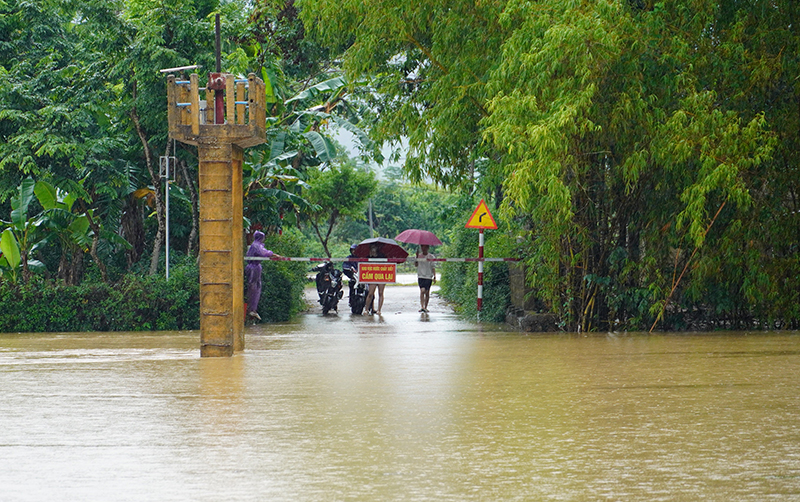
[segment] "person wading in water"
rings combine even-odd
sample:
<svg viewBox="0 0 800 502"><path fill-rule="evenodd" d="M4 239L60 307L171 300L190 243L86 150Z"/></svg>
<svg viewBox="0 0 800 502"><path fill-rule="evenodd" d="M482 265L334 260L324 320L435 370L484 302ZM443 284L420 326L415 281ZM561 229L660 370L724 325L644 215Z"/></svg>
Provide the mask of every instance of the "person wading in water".
<svg viewBox="0 0 800 502"><path fill-rule="evenodd" d="M261 318L257 312L258 304L260 300L262 283L262 266L260 260L249 260L245 268L244 273L247 291L246 290L247 312L246 317L261 321ZM280 256L265 248L264 243L265 234L260 231L255 231L254 236L254 240L248 249L246 255L248 257L258 257L267 258Z"/></svg>
<svg viewBox="0 0 800 502"><path fill-rule="evenodd" d="M430 291L432 284L435 284L436 278L434 264L431 260L436 259L434 255L429 253L429 245L421 245L419 250L416 255L415 264L417 268L418 282L420 290L420 301L421 307L419 312L428 313L428 305L430 297Z"/></svg>

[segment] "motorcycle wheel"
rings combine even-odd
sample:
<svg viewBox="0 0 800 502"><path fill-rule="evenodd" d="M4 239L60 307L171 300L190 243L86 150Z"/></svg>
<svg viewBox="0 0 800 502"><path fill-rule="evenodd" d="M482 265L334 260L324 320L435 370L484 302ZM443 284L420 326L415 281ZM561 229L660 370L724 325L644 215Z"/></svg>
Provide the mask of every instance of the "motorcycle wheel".
<svg viewBox="0 0 800 502"><path fill-rule="evenodd" d="M361 296L357 296L353 299L353 303L350 311L354 314L361 315L363 312L365 301L365 297Z"/></svg>
<svg viewBox="0 0 800 502"><path fill-rule="evenodd" d="M339 312L337 307L338 303L338 298L335 296L327 295L323 300L322 307L322 311L323 315L327 314L331 310Z"/></svg>

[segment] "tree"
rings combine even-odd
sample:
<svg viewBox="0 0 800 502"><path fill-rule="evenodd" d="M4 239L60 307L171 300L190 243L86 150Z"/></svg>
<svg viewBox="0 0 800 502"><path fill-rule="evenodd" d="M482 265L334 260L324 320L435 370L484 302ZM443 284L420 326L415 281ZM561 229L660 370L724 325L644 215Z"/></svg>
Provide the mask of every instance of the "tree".
<svg viewBox="0 0 800 502"><path fill-rule="evenodd" d="M114 160L119 158L125 135L113 127L113 109L109 105L115 98L114 82L109 81L107 75L109 67L102 51L114 25L109 26L106 20L114 18L117 2L85 0L66 3L52 0L41 2L16 2L0 4L0 201L8 199L25 177L45 175L73 179L88 177L112 186L124 184L124 169Z"/></svg>
<svg viewBox="0 0 800 502"><path fill-rule="evenodd" d="M361 0L332 1L312 0L303 3L300 15L307 29L334 47L345 46L344 67L349 81L365 83L358 95L373 108L371 135L378 142L393 142L406 135L409 145L405 169L412 181L419 182L428 177L438 184L471 191L486 171L479 170L486 160L498 156L491 143L484 141L480 133L480 123L487 115L485 82L489 71L493 68L507 29L498 22L504 1L470 2L439 0L420 2Z"/></svg>
<svg viewBox="0 0 800 502"><path fill-rule="evenodd" d="M307 214L315 208L302 196L302 190L310 187L304 180L305 174L289 165L281 165L276 158L266 160L264 150L256 150L249 153L249 160L243 165L245 188L244 197L246 201L244 213L252 228L266 229L272 233L282 229L284 223L295 225L301 217Z"/></svg>
<svg viewBox="0 0 800 502"><path fill-rule="evenodd" d="M345 164L339 167L332 167L328 170L313 172L309 180L309 188L305 193L307 200L319 208L310 213L309 221L322 245L327 256L332 257L328 247L328 242L334 228L341 218L363 218L364 211L368 200L376 190L377 184L373 173L357 170L351 164Z"/></svg>
<svg viewBox="0 0 800 502"><path fill-rule="evenodd" d="M70 192L80 188L76 205L90 224L93 259L104 276L104 255L119 245L101 236L116 232L130 241L127 264L129 268L142 257L146 246L151 246L149 273L157 272L166 229L164 195L157 163L159 154L176 155L179 176L172 195L191 206L192 225L173 224L173 229L187 229L187 252L191 253L197 233L196 153L193 147L175 144L168 139L162 68L200 64L200 78L213 69L213 13L221 12L223 69L240 75L256 71L266 79L272 115L268 124L269 143L256 151L246 168L248 197L244 208L255 223L277 228L285 222L291 222L308 206L300 195L308 169L325 168L338 154L326 131L331 123L348 129L362 138L368 156L380 155L375 146L357 126L359 107L347 101L347 82L331 71L335 63L312 64L312 55L326 50L304 39L302 28L282 40L281 47L306 46L310 52L293 60L289 79L283 74L282 64L267 34L258 29L296 30L299 26L289 3L282 6L274 24L260 24L259 11L273 2L259 2L248 26L251 4L213 0L79 0L72 2L48 0L42 2L0 3L0 171L0 204L7 203L28 174ZM73 256L72 269L84 254L62 250L61 257ZM70 247L69 240L53 239L52 243Z"/></svg>
<svg viewBox="0 0 800 502"><path fill-rule="evenodd" d="M524 215L533 227L529 249L530 281L574 329L607 329L630 313L613 308L620 296L643 287L648 292L646 318L660 318L679 284L682 270L708 243L724 237L726 230L741 225L752 204L752 175L768 162L775 146L763 110L743 112L730 105L731 90L717 86L734 76L724 70L727 50L744 49L727 46L738 37L719 22L717 5L707 4L702 10L690 2L676 2L672 8L603 2L588 7L544 2L507 11L506 23L519 26L504 44L503 60L489 82L492 92L485 133L505 153L503 161L506 215ZM728 268L733 255L716 255ZM696 276L693 287L708 288Z"/></svg>
<svg viewBox="0 0 800 502"><path fill-rule="evenodd" d="M160 69L201 64L205 73L214 69L214 33L212 12L219 7L223 12L226 41L234 33L241 31L244 20L235 2L222 6L216 1L170 0L165 1L145 0L127 0L122 14L124 43L114 57L114 77L123 84L124 93L120 97L120 112L129 119L141 148L139 160L144 162L156 212L157 231L154 239L149 272L153 274L157 271L165 234L165 207L157 161L161 151L166 155L173 154L168 136L166 116L165 81ZM187 150L187 155L192 156L194 150Z"/></svg>
<svg viewBox="0 0 800 502"><path fill-rule="evenodd" d="M376 96L375 134L379 140L408 135L412 150L405 168L417 180L426 174L439 183L472 191L477 186L502 202L500 216L517 227L514 233L527 236L524 246L529 282L569 329L650 328L658 319L673 327L695 321L752 327L754 321L800 323L797 192L798 64L800 5L789 0L740 2L650 1L538 2L492 1L475 4L442 0L425 3L309 0L303 3L302 19L330 44L350 43L343 59L351 81L367 80Z"/></svg>
<svg viewBox="0 0 800 502"><path fill-rule="evenodd" d="M380 236L393 238L404 230L414 228L432 231L441 239L446 240L451 227L445 225L443 221L446 213L451 209L452 199L447 192L428 186L411 185L397 181L379 183L378 189L373 197L373 213L375 229Z"/></svg>
<svg viewBox="0 0 800 502"><path fill-rule="evenodd" d="M244 44L257 43L260 47L258 62L261 67L274 69L274 64L278 61L285 76L300 82L316 79L335 65L328 48L307 37L305 27L298 16L299 10L294 0L257 0L248 20L249 30L241 39ZM269 80L276 80L271 76Z"/></svg>

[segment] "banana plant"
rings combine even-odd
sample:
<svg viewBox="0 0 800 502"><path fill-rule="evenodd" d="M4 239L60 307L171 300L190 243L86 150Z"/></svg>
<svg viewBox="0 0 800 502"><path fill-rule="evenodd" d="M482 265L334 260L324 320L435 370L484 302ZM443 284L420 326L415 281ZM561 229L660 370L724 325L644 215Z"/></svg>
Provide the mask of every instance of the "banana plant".
<svg viewBox="0 0 800 502"><path fill-rule="evenodd" d="M19 246L10 228L8 228L0 234L0 278L5 278L15 282L17 278L17 271L21 261Z"/></svg>
<svg viewBox="0 0 800 502"><path fill-rule="evenodd" d="M62 253L59 269L59 277L69 283L75 283L78 278L65 272L69 262L81 259L84 253L89 252L99 269L104 281L108 282L105 266L98 252L101 242L126 247L130 244L117 234L106 230L96 212L90 206L90 196L83 187L83 181L68 183L68 191L44 181L40 181L35 184L34 193L44 209L44 222L46 231L58 239Z"/></svg>
<svg viewBox="0 0 800 502"><path fill-rule="evenodd" d="M297 151L285 152L273 147L270 152L253 150L243 165L245 188L245 215L248 225L259 224L263 227L281 228L284 223L296 224L298 215L305 214L314 209L310 203L300 194L309 186L303 179L303 175L287 162L297 154ZM270 157L277 152L276 157Z"/></svg>
<svg viewBox="0 0 800 502"><path fill-rule="evenodd" d="M286 108L292 111L288 118L291 122L289 130L303 138L311 145L319 162L323 165L334 160L338 153L332 141L322 130L331 125L348 131L360 142L362 150L369 153L379 164L383 161L380 149L356 123L364 113L357 105L347 99L347 82L344 77L337 76L307 88L285 101Z"/></svg>
<svg viewBox="0 0 800 502"><path fill-rule="evenodd" d="M3 276L15 282L21 277L23 282L27 282L33 271L43 270L44 266L40 261L30 258L39 247L45 243L46 236L43 230L46 218L40 213L33 216L29 215L30 206L34 198L35 181L31 178L26 178L20 185L16 194L11 200L12 211L10 221L0 220L4 227L0 241L0 250L2 254L0 261L0 266L3 270Z"/></svg>
<svg viewBox="0 0 800 502"><path fill-rule="evenodd" d="M382 161L380 150L355 123L359 118L357 107L347 101L347 81L342 77L334 77L306 88L280 104L278 115L268 118L268 136L270 140L265 148L251 150L244 163L245 201L245 215L249 224L257 224L278 229L285 223L293 224L319 210L319 206L308 202L302 195L308 188L309 168L324 169L336 160L339 155L335 143L326 132L329 125L348 131L356 137L365 151L369 151L375 160ZM265 74L265 78L272 79L272 75Z"/></svg>

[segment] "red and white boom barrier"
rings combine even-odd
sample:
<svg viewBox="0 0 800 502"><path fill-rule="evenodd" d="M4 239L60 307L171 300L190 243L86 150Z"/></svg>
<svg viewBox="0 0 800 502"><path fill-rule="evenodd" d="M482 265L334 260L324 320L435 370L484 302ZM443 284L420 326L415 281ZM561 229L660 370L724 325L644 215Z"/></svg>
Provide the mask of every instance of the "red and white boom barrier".
<svg viewBox="0 0 800 502"><path fill-rule="evenodd" d="M404 258L344 258L338 257L330 258L308 257L244 257L244 261L286 261L309 262L367 262L390 263L402 263L406 261L413 261L414 257ZM427 261L438 262L511 262L520 261L520 258L486 258L480 257L478 258L440 258L430 259Z"/></svg>

